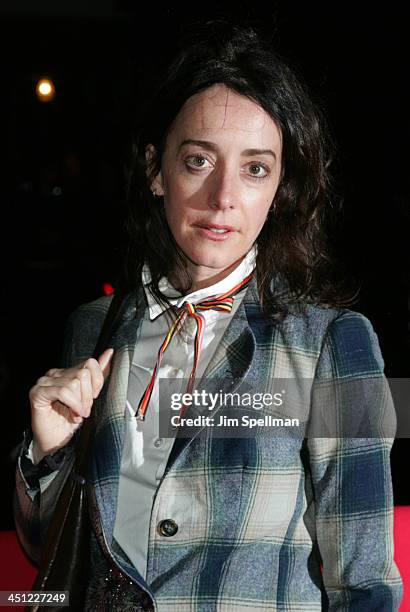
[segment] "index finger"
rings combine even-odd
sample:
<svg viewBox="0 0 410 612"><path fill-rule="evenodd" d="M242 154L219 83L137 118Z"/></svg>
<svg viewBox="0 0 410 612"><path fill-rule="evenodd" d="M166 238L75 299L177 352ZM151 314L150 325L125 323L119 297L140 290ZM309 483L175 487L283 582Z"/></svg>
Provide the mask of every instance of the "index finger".
<svg viewBox="0 0 410 612"><path fill-rule="evenodd" d="M83 363L82 368L86 368L90 371L91 377L91 381L94 399L98 396L104 383L104 377L103 372L98 361L94 358L90 357Z"/></svg>

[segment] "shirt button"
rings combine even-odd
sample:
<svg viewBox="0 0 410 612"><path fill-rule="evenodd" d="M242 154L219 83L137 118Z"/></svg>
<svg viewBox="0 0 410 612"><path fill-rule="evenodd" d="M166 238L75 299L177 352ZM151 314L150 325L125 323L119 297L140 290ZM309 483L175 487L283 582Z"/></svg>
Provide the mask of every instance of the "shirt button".
<svg viewBox="0 0 410 612"><path fill-rule="evenodd" d="M163 439L161 438L159 438L154 441L154 446L157 448L161 447L163 444Z"/></svg>
<svg viewBox="0 0 410 612"><path fill-rule="evenodd" d="M158 533L163 536L168 537L172 536L176 534L178 530L178 526L174 520L170 519L164 519L159 522L157 526Z"/></svg>

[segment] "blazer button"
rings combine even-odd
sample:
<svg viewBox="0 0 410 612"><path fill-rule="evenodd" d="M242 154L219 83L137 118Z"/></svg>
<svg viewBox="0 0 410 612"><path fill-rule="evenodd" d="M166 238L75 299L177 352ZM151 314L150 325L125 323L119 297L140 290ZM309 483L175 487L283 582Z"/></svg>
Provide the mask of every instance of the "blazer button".
<svg viewBox="0 0 410 612"><path fill-rule="evenodd" d="M178 526L176 522L174 520L170 519L164 519L159 522L157 528L159 534L163 536L168 537L172 536L176 534L178 530Z"/></svg>

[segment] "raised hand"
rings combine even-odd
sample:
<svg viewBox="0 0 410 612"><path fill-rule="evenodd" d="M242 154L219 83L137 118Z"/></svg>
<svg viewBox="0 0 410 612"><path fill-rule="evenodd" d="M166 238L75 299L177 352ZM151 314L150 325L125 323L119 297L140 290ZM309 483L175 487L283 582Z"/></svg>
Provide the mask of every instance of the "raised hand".
<svg viewBox="0 0 410 612"><path fill-rule="evenodd" d="M31 420L33 435L33 453L34 463L38 463L45 455L53 452L67 444L76 430L85 418L89 417L94 399L97 398L110 371L110 364L114 350L110 348L105 350L98 359L90 358L71 368L60 369L56 368L48 370L46 374L38 379L35 385L30 389L29 394L31 406Z"/></svg>

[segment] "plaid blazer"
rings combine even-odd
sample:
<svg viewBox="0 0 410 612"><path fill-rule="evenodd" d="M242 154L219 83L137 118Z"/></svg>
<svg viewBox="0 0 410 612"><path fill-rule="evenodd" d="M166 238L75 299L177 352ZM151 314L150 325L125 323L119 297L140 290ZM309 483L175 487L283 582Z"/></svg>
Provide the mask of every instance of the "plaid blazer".
<svg viewBox="0 0 410 612"><path fill-rule="evenodd" d="M402 596L402 582L393 558L393 503L390 464L391 437L305 437L306 431L293 435L271 435L266 427L254 435L235 439L213 437L208 427L189 438L177 437L153 502L148 547L147 578L143 579L115 543L113 534L124 431L124 415L129 371L139 324L145 306L141 289L130 292L120 326L111 343L115 350L110 375L93 407L99 414L89 465L90 496L93 527L93 584L100 585L102 558L108 555L133 583L150 595L158 612L244 612L281 611L285 612L328 611L387 612L397 610ZM329 309L310 305L302 312L290 312L283 322L273 322L262 313L254 279L225 332L205 374L213 389L233 391L249 380L257 381L253 389L263 391L274 378L310 379L321 382L374 378L383 380L383 363L376 335L366 317L346 309ZM16 526L26 550L37 560L45 530L70 462L69 457L51 485L33 503L18 467L15 507ZM63 367L79 362L91 355L111 298L107 295L80 307L68 318ZM343 400L344 409L373 417L387 401L384 395L356 394ZM171 517L180 527L173 537L165 537L156 529L160 520ZM309 404L309 420L315 405ZM326 403L319 408L326 411Z"/></svg>

